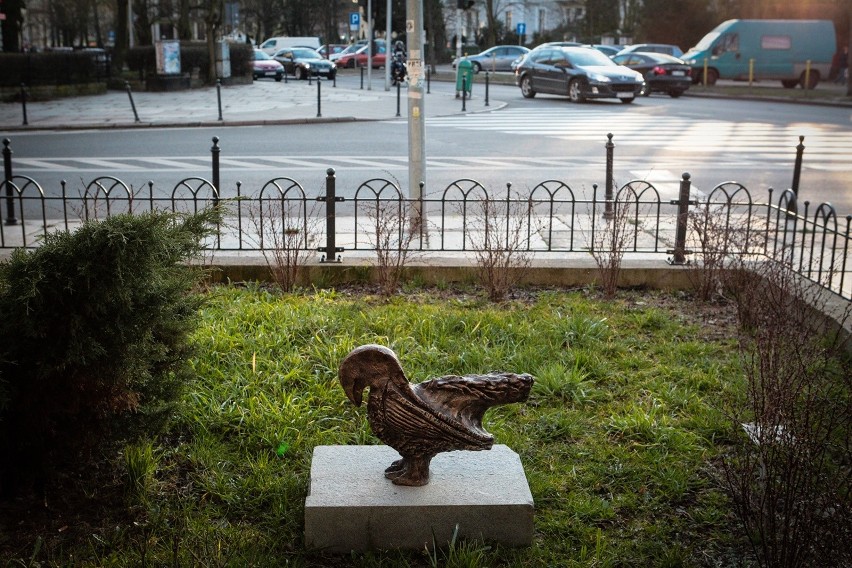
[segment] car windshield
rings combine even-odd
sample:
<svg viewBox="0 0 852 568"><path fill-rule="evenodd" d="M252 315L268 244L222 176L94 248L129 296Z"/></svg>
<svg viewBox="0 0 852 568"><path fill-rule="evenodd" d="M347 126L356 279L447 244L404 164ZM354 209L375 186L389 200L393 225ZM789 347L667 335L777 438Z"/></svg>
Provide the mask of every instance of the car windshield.
<svg viewBox="0 0 852 568"><path fill-rule="evenodd" d="M297 48L292 50L293 56L300 59L318 59L322 57L315 51L311 49L303 48Z"/></svg>
<svg viewBox="0 0 852 568"><path fill-rule="evenodd" d="M257 60L268 60L272 58L266 53L262 51L256 50L254 53L254 59Z"/></svg>
<svg viewBox="0 0 852 568"><path fill-rule="evenodd" d="M712 31L707 34L692 48L688 51L703 51L709 49L711 46L720 35L719 32Z"/></svg>
<svg viewBox="0 0 852 568"><path fill-rule="evenodd" d="M565 50L572 64L583 67L586 66L612 66L616 64L608 57L596 49L588 48L580 48L576 49Z"/></svg>

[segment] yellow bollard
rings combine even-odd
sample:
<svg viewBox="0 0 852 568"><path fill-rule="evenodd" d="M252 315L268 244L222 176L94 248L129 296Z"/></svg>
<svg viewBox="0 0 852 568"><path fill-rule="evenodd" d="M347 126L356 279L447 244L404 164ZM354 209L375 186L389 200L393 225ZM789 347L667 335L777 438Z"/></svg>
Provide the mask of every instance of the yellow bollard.
<svg viewBox="0 0 852 568"><path fill-rule="evenodd" d="M709 63L707 58L704 58L704 64L703 83L704 87L707 87L707 83L708 65Z"/></svg>
<svg viewBox="0 0 852 568"><path fill-rule="evenodd" d="M753 81L754 77L754 65L755 59L750 57L749 62L749 88L753 87L752 86Z"/></svg>
<svg viewBox="0 0 852 568"><path fill-rule="evenodd" d="M807 91L810 87L811 60L806 60L805 79L803 86L802 84L803 89Z"/></svg>

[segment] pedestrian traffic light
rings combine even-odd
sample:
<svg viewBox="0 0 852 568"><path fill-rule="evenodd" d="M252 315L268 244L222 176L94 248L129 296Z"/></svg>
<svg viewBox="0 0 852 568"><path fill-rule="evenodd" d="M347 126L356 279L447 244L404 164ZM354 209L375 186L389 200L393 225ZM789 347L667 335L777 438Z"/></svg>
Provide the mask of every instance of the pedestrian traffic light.
<svg viewBox="0 0 852 568"><path fill-rule="evenodd" d="M457 5L458 9L464 10L468 10L469 9L475 4L475 0L457 0Z"/></svg>

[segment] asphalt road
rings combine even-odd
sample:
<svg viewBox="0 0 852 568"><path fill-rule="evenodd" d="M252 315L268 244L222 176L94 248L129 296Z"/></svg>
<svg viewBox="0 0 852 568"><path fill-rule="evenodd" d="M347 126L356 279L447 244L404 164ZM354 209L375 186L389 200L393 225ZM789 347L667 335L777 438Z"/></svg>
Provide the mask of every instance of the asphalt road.
<svg viewBox="0 0 852 568"><path fill-rule="evenodd" d="M716 184L734 180L746 186L757 200L764 200L769 187L778 191L791 187L798 136L805 136L804 164L800 184L800 198L814 203L831 202L841 217L852 213L852 112L845 108L692 97L674 99L656 94L627 105L613 100L576 105L563 98L546 96L525 100L516 87L490 85L489 98L508 103L497 111L485 106L483 84L478 82L467 108L482 112L426 120L426 194L437 195L456 179L473 178L494 193L505 191L507 183L521 193L550 178L565 181L578 192L589 191L593 184L604 185L607 133L613 134L615 182L619 184L638 178L654 183L664 199L675 196L682 172L689 172L697 192L709 193ZM285 175L299 181L310 196L321 192L328 167L336 169L338 194L351 196L361 182L371 178L386 178L407 185L407 123L403 120L274 126L17 133L14 138L15 173L35 177L49 195L60 192L60 180L67 180L67 192L74 195L99 176L115 176L136 189L153 180L156 191L168 194L184 178L198 176L210 179L211 137L220 137L222 195L234 195L238 181L244 193L255 191L272 178ZM433 92L452 91L452 83L431 83ZM373 89L383 89L383 73L373 75ZM357 74L338 79L343 84L359 81Z"/></svg>

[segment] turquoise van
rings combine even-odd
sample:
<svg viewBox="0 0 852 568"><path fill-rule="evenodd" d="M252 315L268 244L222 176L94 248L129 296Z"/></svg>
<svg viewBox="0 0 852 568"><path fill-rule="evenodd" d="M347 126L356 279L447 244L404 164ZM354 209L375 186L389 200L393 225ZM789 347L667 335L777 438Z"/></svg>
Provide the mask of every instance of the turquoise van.
<svg viewBox="0 0 852 568"><path fill-rule="evenodd" d="M750 80L750 61L754 80L780 80L785 88L793 88L798 85L810 89L814 88L821 78L828 78L831 68L831 61L836 49L835 29L831 20L748 20L735 19L722 22L681 57L693 68L693 81L703 82L705 65L707 70L706 84L713 85L717 79ZM810 71L806 70L810 60Z"/></svg>

